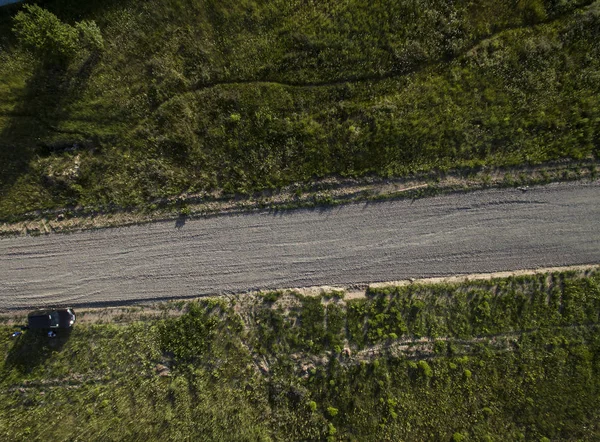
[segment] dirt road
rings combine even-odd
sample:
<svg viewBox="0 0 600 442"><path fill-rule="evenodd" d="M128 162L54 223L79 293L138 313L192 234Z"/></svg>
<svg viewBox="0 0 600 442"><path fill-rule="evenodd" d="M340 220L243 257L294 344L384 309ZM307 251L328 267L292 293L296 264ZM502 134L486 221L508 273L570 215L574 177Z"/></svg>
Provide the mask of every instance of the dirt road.
<svg viewBox="0 0 600 442"><path fill-rule="evenodd" d="M177 223L167 222L70 234L0 239L0 310L45 305L111 305L143 300L174 298L258 289L362 283L401 279L579 264L600 263L600 180L593 183L556 184L527 190L493 190L414 200L350 205L336 208L214 217Z"/></svg>

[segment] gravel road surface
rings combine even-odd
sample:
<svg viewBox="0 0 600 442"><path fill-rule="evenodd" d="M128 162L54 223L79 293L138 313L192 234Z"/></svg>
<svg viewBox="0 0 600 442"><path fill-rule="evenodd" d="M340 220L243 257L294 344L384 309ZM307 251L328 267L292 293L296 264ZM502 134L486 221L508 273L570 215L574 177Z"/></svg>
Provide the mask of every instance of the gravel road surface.
<svg viewBox="0 0 600 442"><path fill-rule="evenodd" d="M92 306L125 304L134 301L185 297L260 289L363 283L414 278L580 264L600 263L600 180L592 183L557 184L520 191L515 189L483 191L422 199L351 205L333 208L212 217L181 222L161 222L130 227L33 237L11 237L0 239L0 309L26 308L44 305Z"/></svg>

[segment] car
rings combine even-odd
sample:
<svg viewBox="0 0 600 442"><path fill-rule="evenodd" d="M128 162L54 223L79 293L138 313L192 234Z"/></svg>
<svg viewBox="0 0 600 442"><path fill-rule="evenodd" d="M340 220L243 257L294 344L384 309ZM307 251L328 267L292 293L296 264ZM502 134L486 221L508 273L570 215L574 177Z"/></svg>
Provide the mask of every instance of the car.
<svg viewBox="0 0 600 442"><path fill-rule="evenodd" d="M27 329L46 329L50 330L61 329L71 329L76 321L76 315L72 308L60 308L58 309L51 309L37 310L33 311L28 314L28 322Z"/></svg>

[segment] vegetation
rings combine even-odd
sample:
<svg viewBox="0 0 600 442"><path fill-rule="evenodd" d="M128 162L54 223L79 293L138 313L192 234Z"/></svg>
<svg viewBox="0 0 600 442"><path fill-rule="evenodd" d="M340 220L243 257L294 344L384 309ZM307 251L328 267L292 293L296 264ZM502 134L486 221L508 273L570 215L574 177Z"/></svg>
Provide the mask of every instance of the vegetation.
<svg viewBox="0 0 600 442"><path fill-rule="evenodd" d="M13 29L18 39L28 48L35 52L35 54L47 63L60 65L68 62L77 52L79 48L89 48L93 50L100 50L103 46L103 40L97 25L93 22L82 21L73 26L63 23L52 13L36 5L25 5L24 10L15 15L14 20L15 25Z"/></svg>
<svg viewBox="0 0 600 442"><path fill-rule="evenodd" d="M600 2L589 0L518 0L370 2L364 0L307 2L282 0L208 1L191 0L101 1L46 0L35 6L10 5L0 9L0 220L15 219L32 210L81 205L105 211L114 207L136 207L158 197L199 192L246 193L326 176L403 176L416 172L540 163L553 160L597 157L599 152L600 99L599 62Z"/></svg>
<svg viewBox="0 0 600 442"><path fill-rule="evenodd" d="M243 296L227 301L214 299L176 305L159 320L122 324L79 324L71 334L52 339L29 332L18 338L9 338L10 327L2 324L0 336L0 385L4 399L0 404L0 433L4 440L30 440L41 435L51 440L180 440L184 439L233 440L597 440L600 435L600 323L600 273L596 270L585 274L561 273L457 284L417 285L371 290L364 299L344 300L342 296L305 297L293 292Z"/></svg>

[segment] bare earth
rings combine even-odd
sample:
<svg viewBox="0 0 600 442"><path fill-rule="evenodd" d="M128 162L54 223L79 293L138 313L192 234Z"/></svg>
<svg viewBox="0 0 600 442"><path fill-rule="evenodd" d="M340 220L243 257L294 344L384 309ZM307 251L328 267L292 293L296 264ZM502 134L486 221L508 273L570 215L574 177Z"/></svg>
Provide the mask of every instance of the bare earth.
<svg viewBox="0 0 600 442"><path fill-rule="evenodd" d="M324 209L222 216L179 222L174 221L61 235L29 237L8 237L0 239L0 309L6 310L51 305L93 306L120 305L141 301L193 297L210 294L233 293L272 288L362 284L384 281L572 265L600 263L600 180L590 183L556 184L527 190L491 190L429 198L353 205Z"/></svg>

